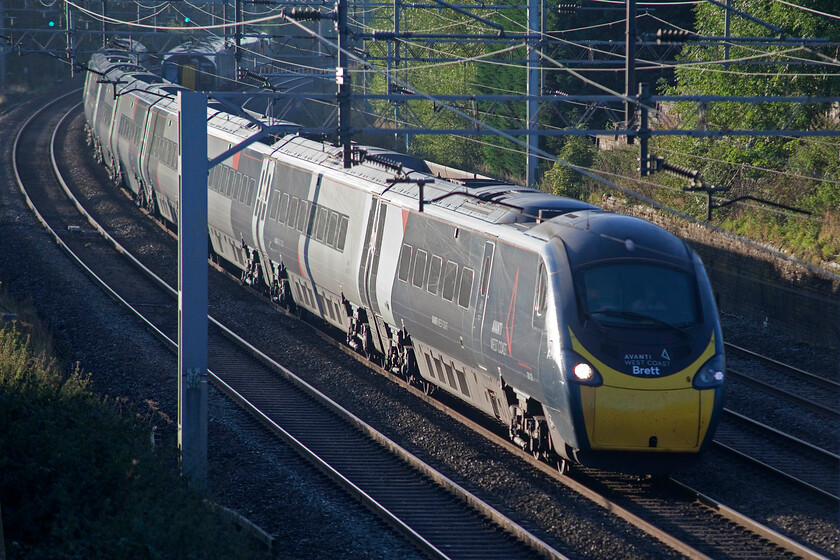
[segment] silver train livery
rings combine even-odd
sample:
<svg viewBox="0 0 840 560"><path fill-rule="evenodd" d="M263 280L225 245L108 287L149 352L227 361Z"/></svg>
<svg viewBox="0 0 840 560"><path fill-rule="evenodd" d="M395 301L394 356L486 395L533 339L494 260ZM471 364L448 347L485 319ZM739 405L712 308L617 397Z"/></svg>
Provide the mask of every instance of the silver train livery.
<svg viewBox="0 0 840 560"><path fill-rule="evenodd" d="M433 165L411 156L355 146L357 165L345 169L340 148L293 133L253 144L208 172L209 236L214 256L241 271L243 280L266 291L278 303L307 311L344 332L348 343L426 390L444 390L507 425L512 440L525 450L565 466L574 463L633 473L664 473L694 459L710 443L722 409L724 350L716 306L701 259L684 241L647 221L607 211L583 202L491 180L440 176ZM173 225L177 221L179 151L177 86L159 79L112 51L93 55L84 89L84 109L91 137L114 178L136 195L138 202ZM210 103L207 117L208 157L215 157L255 133L253 123Z"/></svg>

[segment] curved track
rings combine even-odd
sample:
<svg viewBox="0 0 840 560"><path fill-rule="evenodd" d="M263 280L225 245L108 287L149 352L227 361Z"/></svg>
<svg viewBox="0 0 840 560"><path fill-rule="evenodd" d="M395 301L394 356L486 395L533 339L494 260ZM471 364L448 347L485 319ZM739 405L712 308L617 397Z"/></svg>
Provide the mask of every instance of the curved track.
<svg viewBox="0 0 840 560"><path fill-rule="evenodd" d="M224 327L212 318L209 364L213 382L312 462L433 558L493 558L532 557L567 558L500 513L407 452ZM82 226L76 209L83 210L64 185L66 196L42 175L35 180L37 169L16 159L26 171L16 172L29 205L54 238L107 292L145 322L174 348L177 329L177 293L112 239L89 215ZM16 146L33 127L30 120L18 136ZM126 266L122 254L132 260L133 267Z"/></svg>
<svg viewBox="0 0 840 560"><path fill-rule="evenodd" d="M233 354L228 355L226 350L219 355L211 356L211 369L229 372L224 374L218 375L220 379L226 381L226 376L232 381L239 378L242 371L245 371L249 374L245 376L249 382L255 377L252 373L251 366L247 367L242 367L245 362L245 358L236 357L232 359ZM732 557L747 557L750 555L775 555L780 551L773 545L769 545L769 549L767 543L756 543L757 549L752 550L753 546L747 544L742 536L739 543L732 549L739 552L726 551ZM60 236L56 234L56 238L63 237L69 238L59 242L70 248L70 244L78 245L77 240L82 239L81 245L83 249L89 249L92 245L86 237L100 237L97 235L91 235L86 225L81 227L82 231L77 231L74 233L67 231L71 235ZM683 554L694 557L704 557L704 552L700 552L705 548L711 552L711 556L718 555L713 551L721 552L721 548L716 548L724 545L716 543L709 548L709 542L705 545L701 542L697 549L687 545L672 544L672 546L677 546ZM172 315L172 300L167 303L164 301L157 303L147 303L142 307L147 308L153 308L159 310L163 316ZM254 388L246 390L255 392L255 398L260 397L264 399L270 392L276 390L273 385L269 391L264 383L270 383L268 381L258 383ZM719 524L715 525L712 520L713 515L704 515L700 518L709 517L708 523L700 523L703 525L711 523L711 532L716 533L720 535L724 535L730 531L737 533L736 529L727 529ZM311 424L303 421L303 427L301 428L304 433L309 432L321 432L330 430L317 429L313 430ZM291 406L275 406L272 410L272 414L280 412L284 410L292 410ZM404 501L410 502L411 507L407 509L416 510L421 509L413 499L407 499L403 498ZM299 412L291 412L289 421L292 422L296 419L304 415ZM607 507L611 507L620 512L625 510L600 498L600 500L604 502ZM665 540L669 538L667 532L657 528L659 532L656 536ZM470 533L470 536L466 537L466 542L471 543L475 543L476 537L476 533ZM663 514L662 511L667 511L667 508L656 513L653 517L661 517L664 515L674 515L674 512ZM333 438L327 438L327 447L335 447L335 442ZM448 524L444 524L442 532L445 533L451 532ZM488 558L490 550L484 550L480 557ZM265 422L271 424L275 421L270 419L267 413L264 418ZM73 220L73 218L66 218L66 213L62 210L55 213L68 219ZM798 550L798 554L805 556L810 556L806 553L803 553L803 549L798 549L794 546L794 550ZM274 398L269 398L267 405L274 403L278 399ZM125 299L132 299L139 296L133 293ZM225 364L225 368L221 369L213 364ZM361 470L370 472L372 469L368 467L362 467ZM631 513L627 513L624 517L631 518L635 515ZM425 515L425 517L437 517L436 509L434 515ZM665 526L672 526L675 522L669 521ZM284 371L283 376L288 378L290 374ZM353 455L352 453L346 452L340 456ZM682 527L679 531L682 533L688 529ZM664 503L668 501L668 496L661 501ZM348 449L356 450L355 444ZM699 538L702 542L702 537L692 537L693 540ZM696 510L693 514L695 518L698 518ZM392 447L397 444L386 444L387 446ZM476 547L472 544L468 548L473 549ZM509 549L506 557L511 557ZM555 551L548 554L560 554ZM253 354L256 353L253 349L249 351ZM645 497L644 500L650 500L650 497ZM746 549L750 549L752 552L745 552ZM167 329L171 329L172 325L168 325ZM76 218L76 224L78 227L78 218ZM240 395L241 398L245 398L245 395ZM356 422L361 422L356 419L352 422ZM717 540L726 540L727 537ZM309 410L308 405L304 410ZM472 502L472 497L467 499ZM678 540L674 540L674 544L678 542ZM495 550L498 547L490 547ZM45 211L43 215L48 215ZM549 469L544 469L547 473ZM439 482L444 479L439 478ZM441 547L436 547L439 551ZM272 379L271 384L275 383ZM278 377L273 376L275 380ZM274 410L275 407L280 410ZM236 372L241 369L240 373ZM760 552L763 548L764 552ZM544 550L543 554L547 554ZM508 446L509 450L512 447Z"/></svg>

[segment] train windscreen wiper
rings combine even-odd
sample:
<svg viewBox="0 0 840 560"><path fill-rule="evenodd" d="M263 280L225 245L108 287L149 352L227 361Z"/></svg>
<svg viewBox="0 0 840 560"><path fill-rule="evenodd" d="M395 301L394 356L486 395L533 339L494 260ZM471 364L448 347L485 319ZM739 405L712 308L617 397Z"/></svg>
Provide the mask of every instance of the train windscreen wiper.
<svg viewBox="0 0 840 560"><path fill-rule="evenodd" d="M674 325L656 317L647 314L631 311L605 308L590 312L590 315L601 314L610 317L616 317L644 322L651 322L666 327L679 333L683 338L687 338L688 334L684 328Z"/></svg>

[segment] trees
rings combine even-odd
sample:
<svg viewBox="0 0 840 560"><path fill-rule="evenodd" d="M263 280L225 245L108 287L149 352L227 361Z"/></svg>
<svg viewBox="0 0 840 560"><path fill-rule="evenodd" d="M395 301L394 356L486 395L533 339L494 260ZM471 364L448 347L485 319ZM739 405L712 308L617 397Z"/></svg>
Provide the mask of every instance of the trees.
<svg viewBox="0 0 840 560"><path fill-rule="evenodd" d="M811 211L817 222L746 210L742 207L722 213L723 226L824 259L838 257L836 214L840 197L838 146L836 139L753 136L713 138L673 137L656 139L655 148L668 154L670 161L701 170L705 183L732 187L731 196L752 196ZM697 41L684 47L679 58L684 64L676 70L674 83L660 83L660 93L673 95L768 96L840 96L840 50L835 46L821 46L818 42L784 43L773 40L780 34L754 21L731 14L730 37L766 38L766 42L736 40L711 46ZM830 103L792 103L678 102L668 109L683 129L752 130L792 130L839 129L840 124ZM838 10L834 0L796 0L802 9L771 0L733 0L732 6L760 20L782 28L785 37L840 41L837 19L814 13L818 11L831 14ZM702 37L721 37L725 33L723 8L702 2L695 7L695 32Z"/></svg>

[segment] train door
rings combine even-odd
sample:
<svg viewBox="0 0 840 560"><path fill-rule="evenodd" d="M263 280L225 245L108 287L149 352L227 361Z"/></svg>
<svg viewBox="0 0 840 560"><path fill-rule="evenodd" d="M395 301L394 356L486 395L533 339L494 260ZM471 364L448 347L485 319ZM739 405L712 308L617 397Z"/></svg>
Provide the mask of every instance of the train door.
<svg viewBox="0 0 840 560"><path fill-rule="evenodd" d="M276 162L267 157L263 159L261 171L251 224L252 224L252 234L253 242L262 263L264 272L268 273L272 267L268 266L264 239L266 211L274 175Z"/></svg>
<svg viewBox="0 0 840 560"><path fill-rule="evenodd" d="M480 349L483 348L484 336L483 337L486 308L486 303L489 296L490 279L492 270L495 250L495 243L491 241L485 242L479 279L479 287L473 324L473 336L474 348L477 350L476 357L483 353Z"/></svg>
<svg viewBox="0 0 840 560"><path fill-rule="evenodd" d="M379 305L377 293L377 272L379 264L387 207L380 199L373 197L371 205L367 228L365 253L362 258L363 268L361 273L362 295L366 306L374 316L369 318L369 323L373 332L374 344L379 352L384 352L387 337L384 331L384 323L378 313Z"/></svg>

